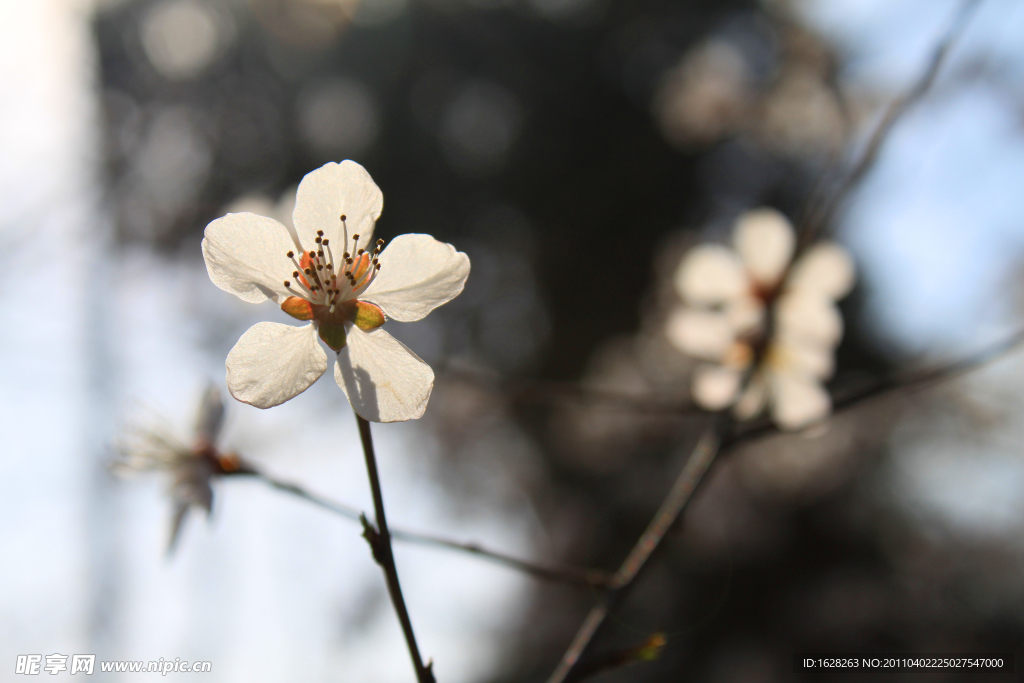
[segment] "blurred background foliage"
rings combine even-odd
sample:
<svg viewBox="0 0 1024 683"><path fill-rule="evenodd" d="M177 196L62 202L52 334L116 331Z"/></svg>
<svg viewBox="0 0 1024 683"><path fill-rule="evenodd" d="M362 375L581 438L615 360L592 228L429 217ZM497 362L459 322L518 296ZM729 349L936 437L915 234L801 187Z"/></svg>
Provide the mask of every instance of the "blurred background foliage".
<svg viewBox="0 0 1024 683"><path fill-rule="evenodd" d="M173 259L196 260L203 227L232 206L288 220L294 187L304 174L330 160L353 158L366 167L386 194L380 236L425 231L469 253L474 269L464 294L423 323L396 333L435 367L439 380L425 421L442 444L435 475L466 515L489 503L493 472L525 491L544 528L550 561L615 568L651 517L707 418L684 409L648 408L628 396L684 406L692 363L672 350L660 329L675 298L669 279L685 249L704 238L725 239L738 212L768 204L799 220L822 172L854 142L894 93L840 86L843 53L807 24L792 2L641 0L138 0L106 3L94 16L105 139L106 195L119 243L154 247ZM887 397L842 414L809 434L769 436L726 452L691 507L590 652L595 656L640 644L658 631L668 639L659 659L601 675L607 681L707 680L755 683L791 679L791 653L872 650L955 652L1012 650L1024 637L1019 548L1000 539L950 534L905 512L890 438L984 439L985 411L967 392L945 389L904 398ZM590 606L592 596L579 588L537 582L489 681L544 680ZM859 288L843 305L847 326L833 388L857 386L898 366L862 323L864 294ZM234 332L211 325L209 345L219 348ZM626 394L625 399L590 394L567 382Z"/></svg>

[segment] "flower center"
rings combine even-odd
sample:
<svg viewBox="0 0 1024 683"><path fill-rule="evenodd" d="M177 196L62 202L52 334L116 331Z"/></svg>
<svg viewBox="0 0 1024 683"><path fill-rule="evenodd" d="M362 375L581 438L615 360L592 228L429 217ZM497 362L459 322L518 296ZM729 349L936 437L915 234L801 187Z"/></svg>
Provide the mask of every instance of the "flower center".
<svg viewBox="0 0 1024 683"><path fill-rule="evenodd" d="M322 230L317 232L316 250L303 251L298 256L291 250L286 255L293 265L292 279L284 281L284 286L293 294L280 305L283 311L300 320L315 320L320 336L332 349L339 351L345 344L344 323L350 322L365 330L375 329L384 323L383 312L375 305L357 300L375 278L381 267L378 259L385 241L378 240L372 253L358 247L359 234L352 236L352 253L344 251L339 259L335 258L328 239L324 238ZM341 218L348 243L346 218L343 214Z"/></svg>

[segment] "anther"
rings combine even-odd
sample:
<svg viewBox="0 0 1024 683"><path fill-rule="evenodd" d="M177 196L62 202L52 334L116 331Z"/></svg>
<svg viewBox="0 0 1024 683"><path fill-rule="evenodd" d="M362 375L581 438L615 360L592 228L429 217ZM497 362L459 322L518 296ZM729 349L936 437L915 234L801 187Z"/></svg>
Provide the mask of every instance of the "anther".
<svg viewBox="0 0 1024 683"><path fill-rule="evenodd" d="M284 284L285 287L289 288L291 287L291 283L287 280L285 280L283 284Z"/></svg>
<svg viewBox="0 0 1024 683"><path fill-rule="evenodd" d="M310 251L309 254L309 256L311 259L316 257L316 253L312 251Z"/></svg>
<svg viewBox="0 0 1024 683"><path fill-rule="evenodd" d="M359 249L357 253L357 255L361 256L366 251L363 249Z"/></svg>
<svg viewBox="0 0 1024 683"><path fill-rule="evenodd" d="M293 271L292 276L296 278L300 277L299 276L299 272L297 271Z"/></svg>
<svg viewBox="0 0 1024 683"><path fill-rule="evenodd" d="M289 258L293 258L294 256L294 252L292 251L288 251L286 255Z"/></svg>
<svg viewBox="0 0 1024 683"><path fill-rule="evenodd" d="M340 216L340 220L344 221L348 219L347 218L345 214L343 214Z"/></svg>
<svg viewBox="0 0 1024 683"><path fill-rule="evenodd" d="M324 235L324 231L322 230L318 230L317 233L317 235L321 237Z"/></svg>
<svg viewBox="0 0 1024 683"><path fill-rule="evenodd" d="M311 274L311 270L310 268L306 268L302 271L307 275L309 275Z"/></svg>
<svg viewBox="0 0 1024 683"><path fill-rule="evenodd" d="M322 238L318 236L315 240L315 242L319 244L322 243Z"/></svg>
<svg viewBox="0 0 1024 683"><path fill-rule="evenodd" d="M323 246L327 246L329 242L329 239L328 238L324 238L322 242Z"/></svg>

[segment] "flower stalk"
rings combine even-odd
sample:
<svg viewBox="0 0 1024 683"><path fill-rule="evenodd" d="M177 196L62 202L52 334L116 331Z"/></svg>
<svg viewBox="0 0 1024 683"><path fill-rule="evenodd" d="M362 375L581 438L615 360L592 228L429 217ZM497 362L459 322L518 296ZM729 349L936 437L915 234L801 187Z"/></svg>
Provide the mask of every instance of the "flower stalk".
<svg viewBox="0 0 1024 683"><path fill-rule="evenodd" d="M424 665L417 644L411 621L402 592L392 550L391 535L387 524L381 487L377 467L369 422L356 413L356 418L363 447L374 504L375 514L375 526L363 517L364 535L370 545L373 556L384 572L389 594L401 625L419 683L435 683L431 662Z"/></svg>

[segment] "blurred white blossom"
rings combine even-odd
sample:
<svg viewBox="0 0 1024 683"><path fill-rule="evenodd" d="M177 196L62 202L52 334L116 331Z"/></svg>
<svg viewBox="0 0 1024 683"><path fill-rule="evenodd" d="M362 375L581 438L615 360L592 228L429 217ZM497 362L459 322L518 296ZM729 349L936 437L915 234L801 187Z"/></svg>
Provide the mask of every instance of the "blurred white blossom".
<svg viewBox="0 0 1024 683"><path fill-rule="evenodd" d="M208 224L202 246L209 276L218 287L252 304L271 298L291 317L311 322L303 328L263 321L250 328L227 355L227 385L234 398L263 409L278 405L304 391L326 371L327 357L317 337L336 353L335 378L358 414L369 421L390 422L420 418L425 410L434 383L431 367L381 328L388 317L404 322L417 321L461 292L470 269L468 256L424 233L400 235L382 252L382 239L371 245L373 231L383 203L381 191L363 167L352 161L328 164L306 175L298 187L292 231L274 219L250 213L231 213Z"/></svg>
<svg viewBox="0 0 1024 683"><path fill-rule="evenodd" d="M756 94L750 69L742 52L731 41L715 39L698 45L685 55L678 65L664 75L653 105L655 115L666 138L673 144L683 147L715 141L736 127L746 114Z"/></svg>
<svg viewBox="0 0 1024 683"><path fill-rule="evenodd" d="M741 215L733 232L734 250L722 245L701 245L687 252L675 273L674 287L685 304L669 314L666 330L670 342L683 353L710 362L695 369L692 389L695 402L708 409L719 410L732 406L739 419L753 418L770 405L772 418L783 429L798 429L825 418L831 410L831 399L821 383L833 374L833 353L842 336L843 326L836 302L848 293L854 282L853 262L845 250L832 242L812 245L791 265L797 238L788 220L775 210L762 208Z"/></svg>
<svg viewBox="0 0 1024 683"><path fill-rule="evenodd" d="M208 387L204 394L197 413L192 442L188 445L170 432L151 427L135 426L125 433L118 444L119 458L110 465L113 471L124 476L140 472L157 471L168 472L171 476L170 496L173 504L173 510L168 552L172 552L178 540L185 519L192 508L201 508L209 515L212 509L213 495L211 480L219 475L251 473L251 469L235 453L224 453L218 450L216 443L223 423L224 407L220 394L214 387Z"/></svg>

